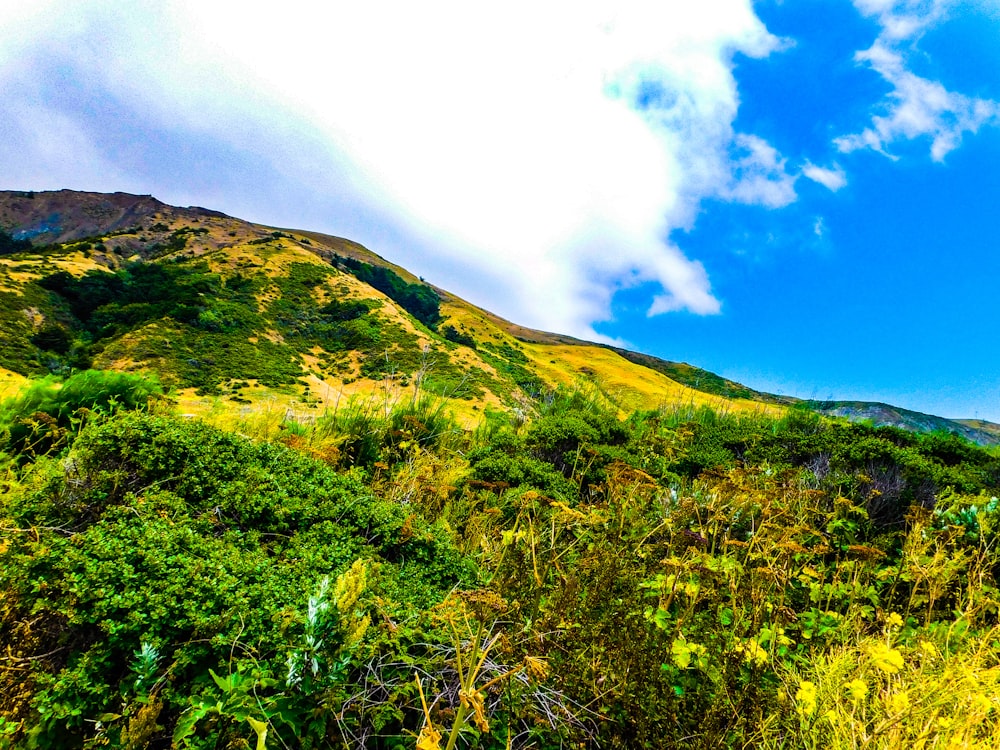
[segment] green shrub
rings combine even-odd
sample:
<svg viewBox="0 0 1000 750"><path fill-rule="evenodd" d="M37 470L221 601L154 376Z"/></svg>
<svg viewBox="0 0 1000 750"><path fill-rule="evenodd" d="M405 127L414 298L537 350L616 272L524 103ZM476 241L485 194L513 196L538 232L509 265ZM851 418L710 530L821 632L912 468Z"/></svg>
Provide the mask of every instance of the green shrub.
<svg viewBox="0 0 1000 750"><path fill-rule="evenodd" d="M435 329L440 320L440 296L429 286L422 283L408 283L392 270L383 266L370 264L348 257L335 256L335 264L348 271L360 280L380 291L401 306L414 317L429 328Z"/></svg>
<svg viewBox="0 0 1000 750"><path fill-rule="evenodd" d="M27 252L32 249L32 244L28 239L15 240L10 233L0 228L0 255L6 255Z"/></svg>
<svg viewBox="0 0 1000 750"><path fill-rule="evenodd" d="M281 446L255 443L198 423L124 412L82 432L65 462L42 465L38 481L5 499L4 514L15 528L38 530L14 535L0 549L0 586L6 605L0 612L0 646L4 653L24 653L19 634L34 626L29 674L0 674L0 695L15 695L12 678L30 686L30 699L11 716L12 705L0 697L0 709L12 720L24 719L32 747L79 747L105 741L120 747L141 717L157 706L148 738L165 743L182 715L194 721L191 711L220 688L209 676L244 675L251 695L304 717L318 710L338 712L380 647L390 661L407 657L393 650L410 648L395 624L431 607L456 585L475 581L475 569L438 532L400 506L374 498L358 481ZM317 584L347 571L359 559L368 571L364 597L351 606L376 624L366 632L357 632L350 650L338 654L334 639L321 654L316 639L323 633L303 630ZM343 740L338 722L282 724L275 718L278 736L310 747ZM305 695L288 680L289 658L303 649L322 662L330 679ZM191 747L212 747L239 740L248 726L219 715L198 725ZM379 731L394 735L420 715L414 706L405 717L400 705L392 707L392 690ZM344 704L349 726L371 707ZM233 677L225 688L233 701ZM135 655L147 654L143 668Z"/></svg>

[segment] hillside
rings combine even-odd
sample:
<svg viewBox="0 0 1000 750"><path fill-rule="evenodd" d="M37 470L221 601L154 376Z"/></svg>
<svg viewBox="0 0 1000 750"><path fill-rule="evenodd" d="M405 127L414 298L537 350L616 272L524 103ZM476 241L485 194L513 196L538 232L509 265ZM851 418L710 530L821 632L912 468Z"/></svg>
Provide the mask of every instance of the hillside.
<svg viewBox="0 0 1000 750"><path fill-rule="evenodd" d="M31 240L32 250L0 257L0 318L8 335L0 348L0 366L23 375L58 374L89 366L103 369L156 372L194 412L218 407L218 399L238 405L270 397L294 410L320 412L350 396L393 393L397 398L416 385L447 400L466 422L476 422L483 409L522 408L541 392L585 378L593 382L624 411L668 405L703 406L735 411L770 409L745 388L727 395L670 378L671 371L610 348L517 326L425 282L356 243L319 233L259 226L206 209L170 207L149 196L58 191L42 193L0 192L0 224L17 240Z"/></svg>
<svg viewBox="0 0 1000 750"><path fill-rule="evenodd" d="M968 442L946 420L863 404L809 404L762 394L697 368L517 326L427 283L347 239L249 223L204 209L168 207L149 197L61 192L0 195L11 233L0 235L0 666L0 749L364 748L374 750L593 750L797 750L920 747L994 749L1000 736L1000 450ZM863 424L822 416L809 407L865 417Z"/></svg>
<svg viewBox="0 0 1000 750"><path fill-rule="evenodd" d="M1000 444L1000 434L997 430L998 426L989 422L969 420L953 420L904 409L883 403L850 401L804 401L804 405L822 415L847 418L852 421L862 421L869 422L877 426L889 426L919 432L937 432L954 433L971 442L987 446Z"/></svg>
<svg viewBox="0 0 1000 750"><path fill-rule="evenodd" d="M919 431L949 431L982 445L997 444L1000 426L924 415L885 405L859 402L812 402L760 392L691 365L518 326L424 281L353 241L316 232L260 226L204 208L169 206L150 196L65 191L0 193L0 225L18 245L30 242L33 249L0 256L0 319L8 335L0 346L0 368L22 375L60 374L82 366L158 373L193 414L265 401L304 415L329 409L352 397L400 398L414 385L444 398L467 425L479 422L484 409L521 409L542 391L583 380L592 382L625 413L637 408L708 406L725 411L774 411L796 403L830 416ZM117 315L118 309L84 311L67 300L102 274L118 274L125 287L140 289L132 271L144 264L170 270L156 277L155 289L187 293L187 301L130 301L127 316L100 330L79 315ZM60 272L75 281L56 290Z"/></svg>

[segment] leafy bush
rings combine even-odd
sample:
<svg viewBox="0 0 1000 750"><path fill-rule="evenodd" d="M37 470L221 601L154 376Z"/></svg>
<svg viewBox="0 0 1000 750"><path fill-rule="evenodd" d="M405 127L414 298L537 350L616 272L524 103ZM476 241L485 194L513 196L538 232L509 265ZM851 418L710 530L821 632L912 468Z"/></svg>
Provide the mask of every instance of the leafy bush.
<svg viewBox="0 0 1000 750"><path fill-rule="evenodd" d="M334 256L337 265L347 270L358 279L370 285L398 303L415 318L433 330L440 321L440 296L429 286L422 283L408 283L392 270L383 266L370 264L348 257Z"/></svg>
<svg viewBox="0 0 1000 750"><path fill-rule="evenodd" d="M162 742L179 722L222 686L231 697L240 685L274 706L285 706L285 717L314 715L318 703L348 699L351 684L382 642L391 661L393 648L407 648L395 623L431 607L458 583L474 581L475 569L430 527L399 506L375 499L356 481L278 445L259 444L191 422L129 413L84 429L65 463L44 465L36 482L5 499L4 513L15 528L37 531L14 533L0 548L0 585L6 604L0 612L0 646L28 670L0 675L0 710L11 720L25 720L31 746L72 748L101 741L123 747L142 721L148 722L146 741ZM359 590L349 609L372 613L370 632L356 632L351 649L338 655L336 642L308 657L322 660L331 677L314 693L301 696L288 676L289 657L303 658L301 648L319 649L319 633L300 617L319 581L348 571L354 563L368 569L363 599ZM314 726L302 718L283 725L275 718L278 736L323 744L341 735L336 721ZM247 727L232 722L235 713L199 725L194 748L235 741ZM398 707L381 719L381 733L402 732L403 713ZM357 720L366 707L345 704L328 706ZM344 615L357 625L364 616Z"/></svg>

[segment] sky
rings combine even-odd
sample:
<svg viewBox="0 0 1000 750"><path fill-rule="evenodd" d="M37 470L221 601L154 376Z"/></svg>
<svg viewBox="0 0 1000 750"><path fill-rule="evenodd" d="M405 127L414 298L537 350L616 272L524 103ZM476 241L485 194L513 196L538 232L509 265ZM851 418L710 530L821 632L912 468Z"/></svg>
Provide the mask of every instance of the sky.
<svg viewBox="0 0 1000 750"><path fill-rule="evenodd" d="M619 345L704 368L762 390L805 398L874 400L949 417L1000 420L1000 311L991 291L1000 277L1000 0L699 0L535 2L283 2L176 0L0 0L0 189L121 191L152 195L172 205L200 205L271 226L316 230L350 238L453 293L522 325Z"/></svg>

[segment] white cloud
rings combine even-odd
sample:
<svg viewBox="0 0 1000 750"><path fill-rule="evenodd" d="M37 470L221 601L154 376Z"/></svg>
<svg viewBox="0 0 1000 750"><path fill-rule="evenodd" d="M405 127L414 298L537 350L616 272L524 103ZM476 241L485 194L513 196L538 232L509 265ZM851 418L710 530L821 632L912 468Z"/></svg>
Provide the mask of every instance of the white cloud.
<svg viewBox="0 0 1000 750"><path fill-rule="evenodd" d="M0 23L0 51L19 39L66 57L67 67L167 130L216 139L283 174L282 185L246 185L245 202L285 190L300 175L320 202L345 191L345 201L365 201L399 225L394 235L434 249L432 254L408 258L406 243L372 249L408 263L453 290L524 324L593 337L592 323L607 318L615 290L649 281L660 286L649 313L684 309L706 315L720 310L704 267L667 239L673 230L691 227L705 197L778 208L795 200L794 181L778 151L761 139L733 131L739 100L732 68L735 53L762 58L782 46L754 15L751 0L714 0L698 3L507 3L491 6L461 2L272 3L181 0L164 6L63 0L27 23ZM129 167L133 186L148 168L137 158ZM115 144L92 144L90 151L109 156Z"/></svg>
<svg viewBox="0 0 1000 750"><path fill-rule="evenodd" d="M913 39L944 18L951 7L957 4L957 0L854 0L854 5L864 16L876 18L882 27L881 38L890 41L900 41Z"/></svg>
<svg viewBox="0 0 1000 750"><path fill-rule="evenodd" d="M781 157L775 148L757 136L738 134L734 140L734 156L732 160L732 181L725 189L720 191L721 196L738 202L776 208L785 206L793 202L797 197L794 189L795 177L786 172L785 167L787 160Z"/></svg>
<svg viewBox="0 0 1000 750"><path fill-rule="evenodd" d="M834 164L832 168L826 168L817 166L807 161L802 169L802 174L809 179L822 185L831 191L836 192L847 185L847 178L845 173L839 164Z"/></svg>
<svg viewBox="0 0 1000 750"><path fill-rule="evenodd" d="M889 149L895 142L926 137L931 140L930 153L933 160L941 162L948 153L958 147L965 133L975 133L985 125L1000 123L1000 102L970 97L949 90L939 82L917 76L908 67L908 58L916 41L926 30L946 17L947 11L956 4L955 0L855 0L855 6L865 15L876 18L883 29L872 47L855 55L856 62L868 65L894 88L880 107L882 113L872 116L871 125L860 132L839 137L833 141L841 152L848 153L861 149L870 149L894 159Z"/></svg>

